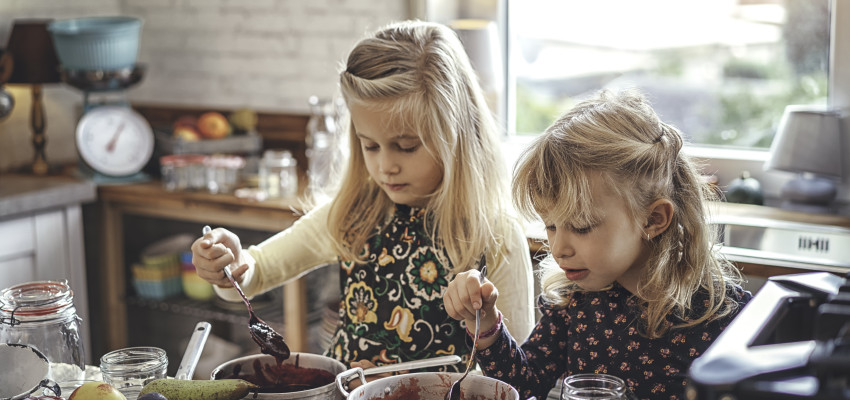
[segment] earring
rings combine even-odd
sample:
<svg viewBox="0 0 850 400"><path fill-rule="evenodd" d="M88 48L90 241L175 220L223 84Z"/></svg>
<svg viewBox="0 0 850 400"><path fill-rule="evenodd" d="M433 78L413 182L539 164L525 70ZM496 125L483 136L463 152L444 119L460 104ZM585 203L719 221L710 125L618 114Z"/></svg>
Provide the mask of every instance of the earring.
<svg viewBox="0 0 850 400"><path fill-rule="evenodd" d="M651 234L647 232L646 235L646 240L649 241L651 239L650 235Z"/></svg>

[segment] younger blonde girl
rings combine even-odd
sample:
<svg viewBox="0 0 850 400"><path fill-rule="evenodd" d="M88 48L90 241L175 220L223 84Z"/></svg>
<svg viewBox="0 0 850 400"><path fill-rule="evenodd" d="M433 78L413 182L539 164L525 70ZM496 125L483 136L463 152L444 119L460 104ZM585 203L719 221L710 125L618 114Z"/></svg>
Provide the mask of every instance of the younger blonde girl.
<svg viewBox="0 0 850 400"><path fill-rule="evenodd" d="M545 223L550 256L542 266L542 293L539 304L543 315L522 347L498 322L499 307L496 300L508 287L493 282L477 283L478 271L463 272L451 284L445 298L448 313L474 327L474 309L483 309L481 349L475 356L486 374L514 385L524 397L544 398L561 376L583 373L606 373L623 379L630 391L640 399L683 399L688 368L694 359L702 354L752 296L738 285L740 273L714 251L714 230L706 222L704 204L714 194L702 180L694 163L682 151L683 139L677 129L661 121L641 93L630 91L616 93L605 91L569 110L526 150L516 168L513 186L514 201L526 216L540 218Z"/></svg>

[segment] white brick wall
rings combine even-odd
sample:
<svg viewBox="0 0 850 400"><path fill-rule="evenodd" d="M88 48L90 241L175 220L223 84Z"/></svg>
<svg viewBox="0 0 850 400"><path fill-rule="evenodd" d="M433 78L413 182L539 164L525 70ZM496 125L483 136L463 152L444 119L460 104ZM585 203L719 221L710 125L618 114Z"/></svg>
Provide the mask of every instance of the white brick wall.
<svg viewBox="0 0 850 400"><path fill-rule="evenodd" d="M408 2L399 0L24 0L1 0L0 5L0 43L5 44L14 18L67 18L100 15L128 15L144 19L138 61L147 65L147 72L141 83L127 91L130 100L136 102L232 108L249 107L261 111L288 113L308 113L307 98L312 95L330 97L336 94L338 67L355 42L367 32L387 23L408 17ZM59 163L75 162L76 155L73 137L82 102L82 93L63 84L45 86L45 108L47 119L47 156L49 161ZM27 87L10 88L17 102L12 114L0 123L0 172L30 164L32 156L29 125L29 93Z"/></svg>

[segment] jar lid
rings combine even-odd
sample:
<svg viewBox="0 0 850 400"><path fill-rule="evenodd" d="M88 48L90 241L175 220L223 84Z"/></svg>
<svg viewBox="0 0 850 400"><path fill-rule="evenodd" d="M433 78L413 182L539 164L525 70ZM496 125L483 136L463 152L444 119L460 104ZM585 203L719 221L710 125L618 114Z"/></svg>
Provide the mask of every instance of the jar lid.
<svg viewBox="0 0 850 400"><path fill-rule="evenodd" d="M24 317L35 317L46 316L61 313L73 307L73 292L66 282L50 281L34 281L16 285L0 291L0 314Z"/></svg>

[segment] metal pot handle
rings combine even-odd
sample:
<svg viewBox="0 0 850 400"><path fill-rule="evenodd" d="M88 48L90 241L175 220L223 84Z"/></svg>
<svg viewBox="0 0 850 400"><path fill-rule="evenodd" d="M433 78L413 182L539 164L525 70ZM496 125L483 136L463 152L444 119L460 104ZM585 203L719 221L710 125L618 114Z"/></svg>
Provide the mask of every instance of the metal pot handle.
<svg viewBox="0 0 850 400"><path fill-rule="evenodd" d="M43 387L53 392L55 396L59 397L60 395L61 397L61 389L59 385L54 381L50 379L44 379L39 383L39 387Z"/></svg>
<svg viewBox="0 0 850 400"><path fill-rule="evenodd" d="M346 399L350 393L346 389L347 384L353 379L355 375L360 379L362 385L365 385L367 383L365 377L364 371L361 367L356 367L343 372L342 372L336 376L336 382L338 387L340 391Z"/></svg>

